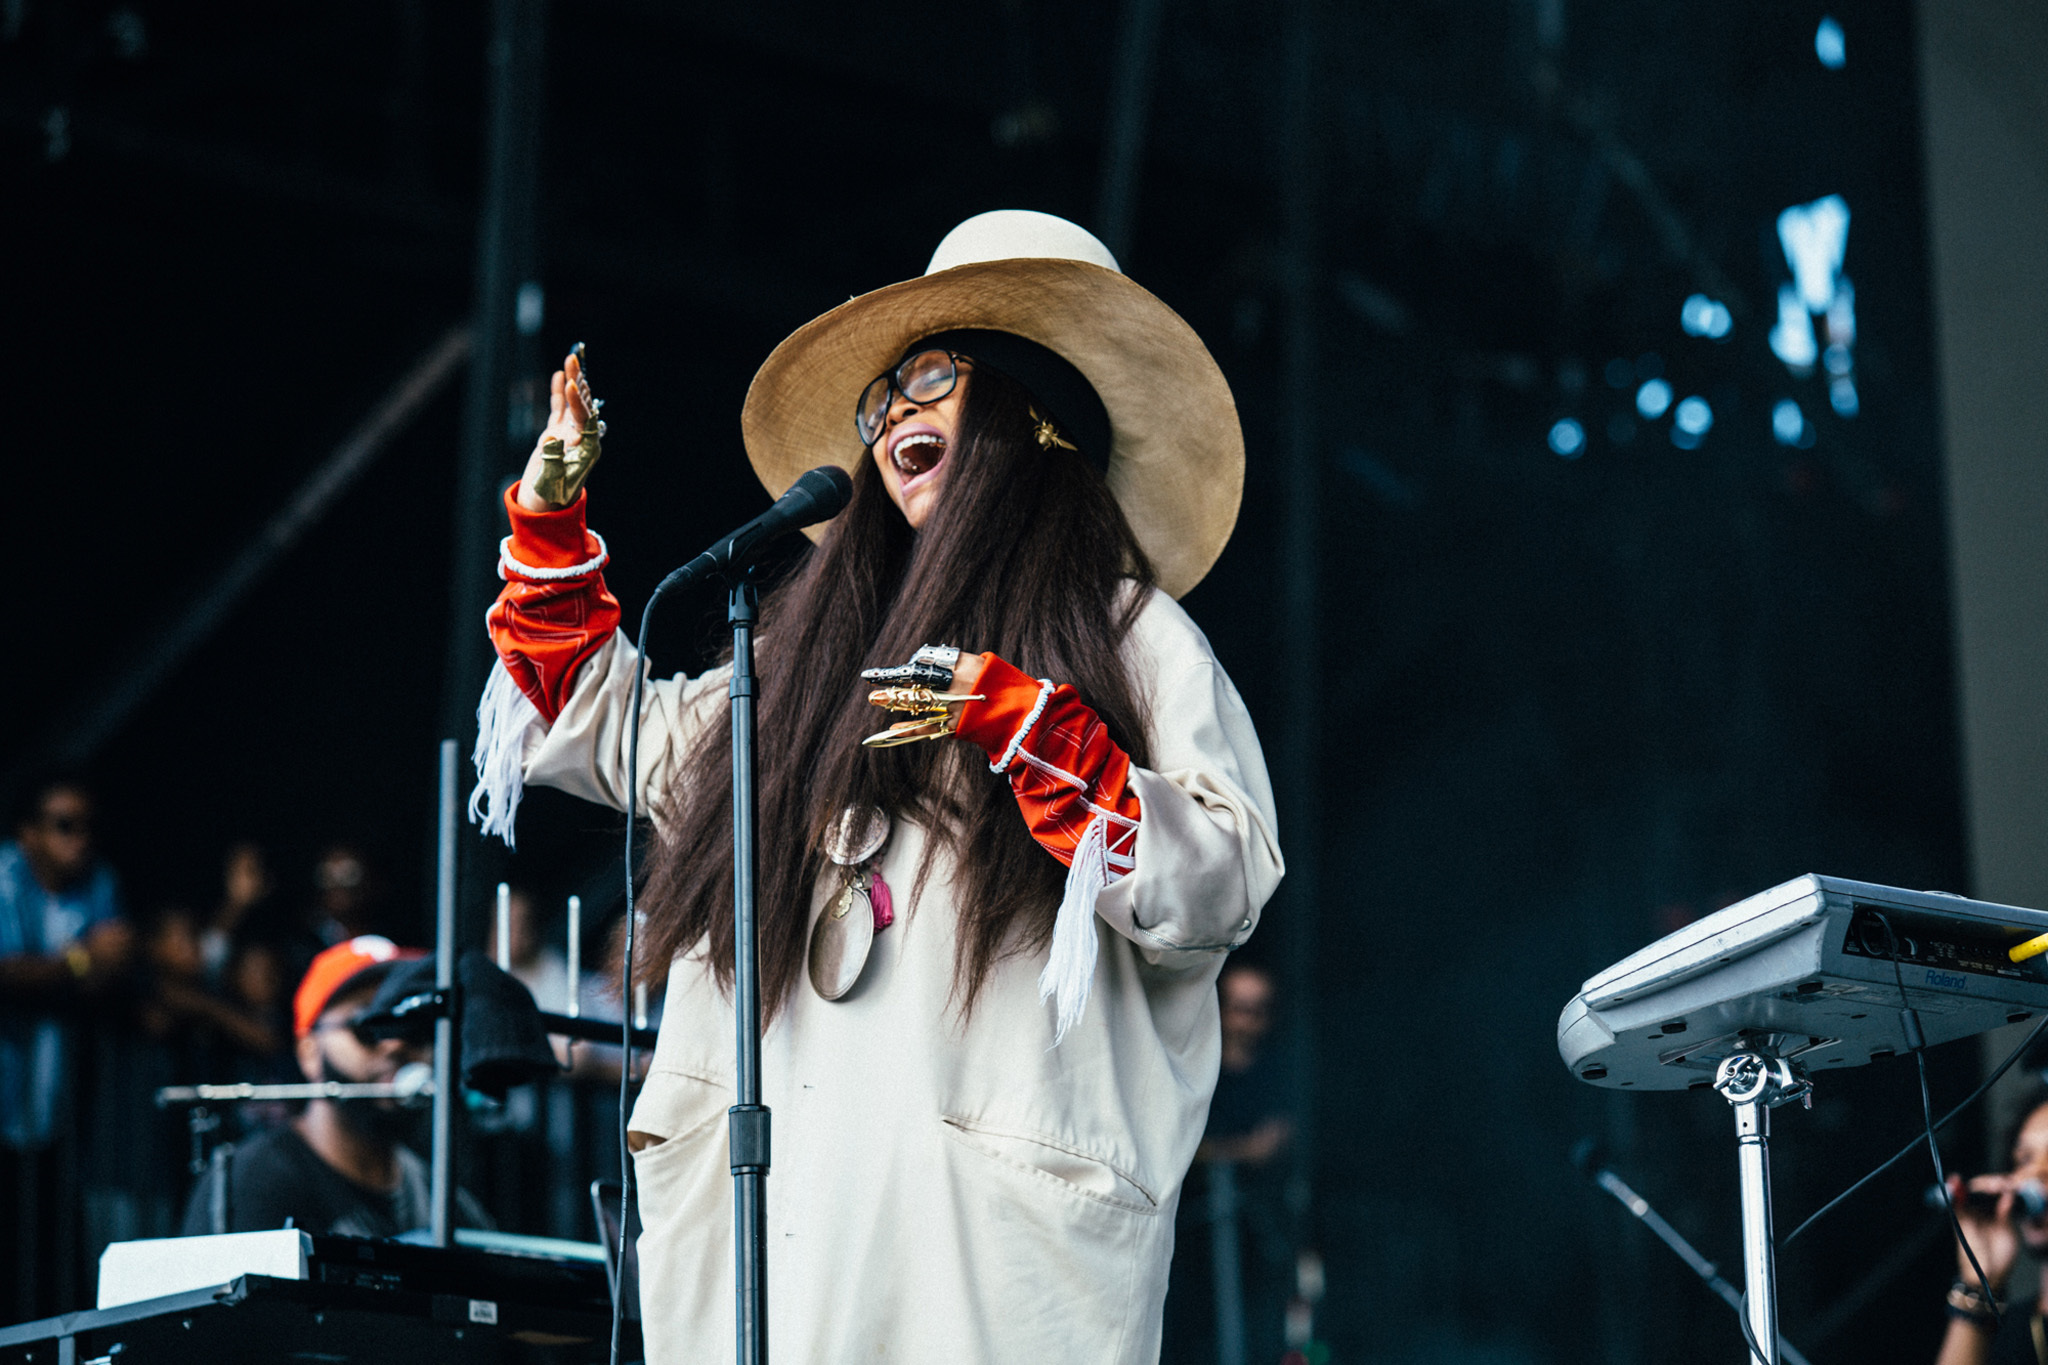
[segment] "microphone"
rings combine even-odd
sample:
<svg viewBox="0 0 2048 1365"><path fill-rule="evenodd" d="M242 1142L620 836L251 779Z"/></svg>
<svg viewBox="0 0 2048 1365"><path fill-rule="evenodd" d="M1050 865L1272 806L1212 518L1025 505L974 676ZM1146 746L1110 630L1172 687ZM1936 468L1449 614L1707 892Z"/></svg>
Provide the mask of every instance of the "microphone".
<svg viewBox="0 0 2048 1365"><path fill-rule="evenodd" d="M154 1096L159 1108L180 1104L322 1099L391 1099L408 1108L432 1098L434 1090L432 1066L425 1062L411 1062L399 1068L388 1083L331 1081L285 1084L261 1084L243 1083L161 1087Z"/></svg>
<svg viewBox="0 0 2048 1365"><path fill-rule="evenodd" d="M2013 1219L2020 1221L2032 1221L2048 1216L2048 1192L2039 1181L2027 1180L2014 1189ZM1956 1201L1959 1208L1966 1206L1981 1216L1989 1217L1995 1210L1998 1195L1967 1190ZM1928 1208L1938 1210L1945 1208L1942 1187L1929 1185L1923 1192L1923 1201Z"/></svg>
<svg viewBox="0 0 2048 1365"><path fill-rule="evenodd" d="M853 481L844 470L833 464L812 469L800 477L771 507L669 575L656 590L656 596L669 587L708 574L730 574L752 566L771 543L789 533L834 517L850 503Z"/></svg>

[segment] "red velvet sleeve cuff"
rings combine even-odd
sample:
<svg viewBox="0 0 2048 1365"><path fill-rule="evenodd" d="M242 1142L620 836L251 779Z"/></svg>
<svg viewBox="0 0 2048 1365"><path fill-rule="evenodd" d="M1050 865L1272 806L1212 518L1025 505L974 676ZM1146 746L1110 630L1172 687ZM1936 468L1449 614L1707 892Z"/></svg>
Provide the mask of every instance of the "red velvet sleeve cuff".
<svg viewBox="0 0 2048 1365"><path fill-rule="evenodd" d="M992 763L1000 760L1013 738L1039 704L1042 684L991 653L983 653L984 669L976 686L985 701L964 703L956 729L957 735L982 747Z"/></svg>
<svg viewBox="0 0 2048 1365"><path fill-rule="evenodd" d="M575 501L563 509L534 512L525 508L517 501L518 482L505 489L503 499L512 530L500 567L517 577L523 567L542 571L551 577L589 565L588 573L602 568L603 544L586 526L587 494L580 491Z"/></svg>

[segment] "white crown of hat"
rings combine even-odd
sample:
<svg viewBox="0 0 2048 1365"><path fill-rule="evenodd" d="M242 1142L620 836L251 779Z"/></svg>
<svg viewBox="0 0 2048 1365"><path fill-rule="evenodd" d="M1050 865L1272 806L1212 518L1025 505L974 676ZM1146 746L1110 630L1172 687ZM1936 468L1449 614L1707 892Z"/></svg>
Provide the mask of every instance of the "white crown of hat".
<svg viewBox="0 0 2048 1365"><path fill-rule="evenodd" d="M929 275L963 265L1013 259L1059 259L1079 261L1122 273L1114 256L1100 240L1078 225L1054 215L1028 210L992 210L967 219L949 231L936 248L925 274Z"/></svg>

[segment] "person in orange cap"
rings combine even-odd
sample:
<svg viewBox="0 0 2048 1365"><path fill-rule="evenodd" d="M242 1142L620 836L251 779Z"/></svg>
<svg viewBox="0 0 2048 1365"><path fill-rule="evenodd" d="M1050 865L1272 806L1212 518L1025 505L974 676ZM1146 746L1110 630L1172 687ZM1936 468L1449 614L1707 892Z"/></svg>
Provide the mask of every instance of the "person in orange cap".
<svg viewBox="0 0 2048 1365"><path fill-rule="evenodd" d="M316 1099L291 1121L240 1144L222 1144L189 1199L181 1231L183 1235L270 1229L289 1225L316 1233L388 1238L428 1224L431 1207L427 1164L400 1140L412 1118L394 1099ZM425 1060L428 1050L400 1039L368 1041L354 1027L395 965L424 954L366 934L335 944L315 957L295 993L293 1008L296 1058L303 1074L312 1082L391 1083L404 1065ZM465 1192L458 1192L459 1221L486 1227L490 1220Z"/></svg>

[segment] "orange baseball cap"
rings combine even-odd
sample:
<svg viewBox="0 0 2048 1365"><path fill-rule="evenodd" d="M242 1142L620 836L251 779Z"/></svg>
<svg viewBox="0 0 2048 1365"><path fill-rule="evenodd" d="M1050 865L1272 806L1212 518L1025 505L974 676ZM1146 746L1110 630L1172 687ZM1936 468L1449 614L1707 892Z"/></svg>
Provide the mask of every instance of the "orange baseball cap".
<svg viewBox="0 0 2048 1365"><path fill-rule="evenodd" d="M422 950L402 948L386 938L376 935L363 935L329 947L315 957L296 991L293 1008L295 1036L306 1037L336 995L374 969L379 977L397 962L426 956Z"/></svg>

